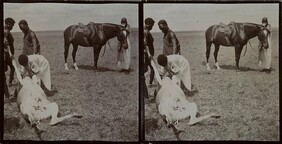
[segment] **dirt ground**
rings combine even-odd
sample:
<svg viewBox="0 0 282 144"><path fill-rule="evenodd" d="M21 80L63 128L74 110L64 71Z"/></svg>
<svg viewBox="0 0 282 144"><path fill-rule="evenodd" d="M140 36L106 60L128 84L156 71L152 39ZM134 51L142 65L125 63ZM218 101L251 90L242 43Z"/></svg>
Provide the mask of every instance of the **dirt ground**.
<svg viewBox="0 0 282 144"><path fill-rule="evenodd" d="M246 49L244 48L241 55L240 64L241 72L235 71L235 54L234 47L220 47L218 58L221 69L219 72L214 65L214 60L213 56L214 46L212 46L210 58L210 64L211 70L209 74L205 65L205 40L204 31L198 32L177 32L176 34L180 42L182 54L188 60L190 64L192 80L192 89L200 91L193 95L187 96L187 100L196 103L198 107L198 112L202 115L212 112L222 115L220 119L215 119L211 118L203 121L193 126L188 126L189 118L181 121L178 126L186 131L179 134L179 140L248 140L271 141L275 141L279 140L279 35L278 30L273 30L272 37L272 72L268 74L259 71L262 69L258 66L258 39L254 38L250 41L252 46L248 45L246 56L242 56ZM155 85L148 89L150 94L149 99L145 100L145 134L146 140L153 141L177 140L172 129L168 128L160 116L155 105L153 93L156 87ZM162 33L154 33L155 43L154 43L156 52L154 58L156 59L158 55L162 53L161 42L162 44ZM146 76L148 84L149 76L147 72Z"/></svg>
<svg viewBox="0 0 282 144"><path fill-rule="evenodd" d="M64 48L63 31L35 32L41 44L41 54L48 59L51 67L51 73L52 83L59 92L52 97L48 98L51 102L57 102L61 116L74 112L80 113L84 116L80 119L73 118L65 121L55 126L48 127L50 120L40 122L43 126L47 127L47 131L42 134L43 140L76 140L107 141L138 141L138 117L139 113L138 108L138 30L132 30L131 41L131 68L132 70L130 74L120 73L116 63L117 55L117 51L116 46L117 42L116 38L110 40L111 47L107 46L104 56L102 56L104 47L101 51L98 63L99 72L92 71L93 65L93 55L92 48L85 48L79 47L76 58L79 69L77 72L72 66L72 57L71 59L72 45L70 48L68 62L70 70L65 72L64 68ZM38 140L36 133L24 120L16 104L14 96L9 100L5 99L4 110L4 140ZM23 33L13 33L15 40L15 56L17 57L22 51L22 44ZM10 93L16 86L10 86Z"/></svg>

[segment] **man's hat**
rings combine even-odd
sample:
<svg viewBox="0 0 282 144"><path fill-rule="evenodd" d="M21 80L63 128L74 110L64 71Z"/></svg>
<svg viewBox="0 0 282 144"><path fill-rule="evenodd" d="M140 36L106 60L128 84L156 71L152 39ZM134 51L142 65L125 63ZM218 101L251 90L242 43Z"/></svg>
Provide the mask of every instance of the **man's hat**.
<svg viewBox="0 0 282 144"><path fill-rule="evenodd" d="M127 19L124 17L121 19L121 23L127 23Z"/></svg>
<svg viewBox="0 0 282 144"><path fill-rule="evenodd" d="M152 18L149 17L145 19L145 24L153 25L155 22Z"/></svg>
<svg viewBox="0 0 282 144"><path fill-rule="evenodd" d="M28 24L26 20L22 20L18 23L18 25L25 24L23 25L28 25Z"/></svg>
<svg viewBox="0 0 282 144"><path fill-rule="evenodd" d="M14 24L15 23L14 19L13 19L9 17L5 19L5 24Z"/></svg>
<svg viewBox="0 0 282 144"><path fill-rule="evenodd" d="M267 17L263 17L262 22L263 23L267 23L268 25L268 21Z"/></svg>
<svg viewBox="0 0 282 144"><path fill-rule="evenodd" d="M167 26L167 22L163 19L159 21L158 24L158 25L162 24L166 26Z"/></svg>

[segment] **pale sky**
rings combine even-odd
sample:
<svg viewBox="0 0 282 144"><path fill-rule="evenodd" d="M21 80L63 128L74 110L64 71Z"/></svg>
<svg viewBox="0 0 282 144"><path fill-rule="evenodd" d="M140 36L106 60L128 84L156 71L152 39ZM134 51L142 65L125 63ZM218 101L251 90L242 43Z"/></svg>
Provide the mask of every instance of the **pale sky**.
<svg viewBox="0 0 282 144"><path fill-rule="evenodd" d="M90 21L98 23L111 23L120 24L121 17L126 17L129 24L133 27L138 27L138 4L77 4L55 3L4 3L4 19L8 17L12 17L16 22L16 23L12 31L15 32L21 31L18 26L18 22L23 19L27 20L29 26L33 31L56 30L64 30L67 26L81 22L85 24L89 23Z"/></svg>
<svg viewBox="0 0 282 144"><path fill-rule="evenodd" d="M217 24L221 22L228 24L230 21L241 22L261 23L261 19L264 17L268 17L268 21L272 27L279 27L279 3L267 4L207 4L198 4L200 3L194 4L193 3L187 4L150 4L144 4L144 19L150 17L155 20L155 24L151 32L160 32L160 31L157 25L158 21L162 19L166 20L170 28L175 31L203 30L207 29L210 25Z"/></svg>

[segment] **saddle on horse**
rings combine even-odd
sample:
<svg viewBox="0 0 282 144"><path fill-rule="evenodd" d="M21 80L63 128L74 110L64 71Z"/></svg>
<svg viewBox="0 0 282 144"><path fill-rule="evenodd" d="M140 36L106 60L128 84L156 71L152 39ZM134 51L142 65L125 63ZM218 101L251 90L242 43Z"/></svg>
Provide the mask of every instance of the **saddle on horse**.
<svg viewBox="0 0 282 144"><path fill-rule="evenodd" d="M84 38L87 43L90 44L91 44L91 38L93 34L95 31L93 27L94 23L92 22L90 22L86 25L82 24L84 23L79 23L78 26L77 31L81 33L83 33Z"/></svg>
<svg viewBox="0 0 282 144"><path fill-rule="evenodd" d="M234 39L236 35L235 21L234 23L233 21L231 22L227 25L221 22L219 25L219 31L224 33L225 37L228 42L232 42L230 40Z"/></svg>

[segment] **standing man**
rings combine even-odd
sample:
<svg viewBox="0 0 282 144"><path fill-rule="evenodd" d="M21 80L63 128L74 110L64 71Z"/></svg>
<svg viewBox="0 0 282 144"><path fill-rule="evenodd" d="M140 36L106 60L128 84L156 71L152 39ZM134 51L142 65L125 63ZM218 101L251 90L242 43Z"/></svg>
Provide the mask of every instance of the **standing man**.
<svg viewBox="0 0 282 144"><path fill-rule="evenodd" d="M121 45L119 46L118 51L118 67L121 68L120 72L124 72L128 74L130 73L130 63L131 59L130 52L131 51L130 38L131 29L129 23L128 25L127 20L126 18L122 18L121 20L121 24L126 30L127 34L127 38L128 48L126 49L124 49L120 47Z"/></svg>
<svg viewBox="0 0 282 144"><path fill-rule="evenodd" d="M150 32L152 29L154 25L155 21L151 18L147 18L145 19L144 34L144 42L145 50L144 48L145 52L144 50L145 56L145 63L144 68L145 68L144 72L145 74L148 70L148 67L150 67L150 75L149 84L151 85L154 79L154 72L153 68L151 64L151 61L147 53L146 48L147 47L151 56L153 57L154 55L154 44L153 46L154 39L151 33Z"/></svg>
<svg viewBox="0 0 282 144"><path fill-rule="evenodd" d="M5 72L7 71L7 67L8 65L10 69L9 86L11 86L14 78L14 75L15 69L12 63L12 59L9 59L14 56L14 39L10 31L12 30L15 22L11 17L5 19L4 34L4 44L5 66L6 64ZM9 54L9 48L12 55Z"/></svg>
<svg viewBox="0 0 282 144"><path fill-rule="evenodd" d="M270 31L270 35L269 35L267 40L268 40L269 47L267 49L263 48L262 49L262 45L260 41L259 43L259 66L263 68L262 71L263 72L270 73L271 71L271 51L272 53L271 46L271 26L268 22L268 21L267 17L263 17L262 21L262 25L268 29Z"/></svg>
<svg viewBox="0 0 282 144"><path fill-rule="evenodd" d="M21 20L18 24L20 29L21 29L24 34L24 38L22 39L24 39L23 54L29 55L36 54L40 54L40 45L38 40L35 34L29 27L27 22L25 21L27 20Z"/></svg>
<svg viewBox="0 0 282 144"><path fill-rule="evenodd" d="M154 54L154 44L153 46L154 39L151 33L150 32L152 29L154 25L155 21L151 18L147 18L145 19L144 32L144 38L143 36L144 44L144 48L143 46L144 54L144 65L143 74L141 74L141 89L143 89L144 95L145 98L149 98L148 90L146 85L146 81L145 74L148 70L148 68L149 66L151 70L150 77L150 83L152 84L154 77L154 72L153 68L150 63L151 61L149 57L147 52L149 52L151 55L151 59Z"/></svg>
<svg viewBox="0 0 282 144"><path fill-rule="evenodd" d="M178 40L174 32L170 29L169 28L166 21L164 20L160 20L158 23L159 29L164 33L163 40L163 54L168 55L176 54L180 54L180 45Z"/></svg>
<svg viewBox="0 0 282 144"><path fill-rule="evenodd" d="M140 85L142 86L141 89L144 89L144 94L145 98L149 98L148 95L148 91L145 80L145 76L144 74L148 71L148 67L150 67L150 79L149 84L152 84L154 77L154 71L152 66L151 65L151 61L152 57L154 54L154 46L153 44L154 40L152 34L150 32L152 29L154 25L155 21L151 18L150 17L145 19L144 34L144 68L143 75L142 73L141 80L142 84ZM150 53L151 57L148 56L148 53Z"/></svg>

